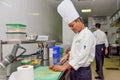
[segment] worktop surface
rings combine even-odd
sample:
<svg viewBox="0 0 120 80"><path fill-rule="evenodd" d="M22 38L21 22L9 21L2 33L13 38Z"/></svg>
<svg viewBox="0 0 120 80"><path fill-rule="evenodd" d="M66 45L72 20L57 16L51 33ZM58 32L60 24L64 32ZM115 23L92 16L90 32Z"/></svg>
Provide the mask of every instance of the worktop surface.
<svg viewBox="0 0 120 80"><path fill-rule="evenodd" d="M50 70L48 66L40 66L34 69L35 79L33 80L58 80L60 77L62 73L63 72L57 72Z"/></svg>

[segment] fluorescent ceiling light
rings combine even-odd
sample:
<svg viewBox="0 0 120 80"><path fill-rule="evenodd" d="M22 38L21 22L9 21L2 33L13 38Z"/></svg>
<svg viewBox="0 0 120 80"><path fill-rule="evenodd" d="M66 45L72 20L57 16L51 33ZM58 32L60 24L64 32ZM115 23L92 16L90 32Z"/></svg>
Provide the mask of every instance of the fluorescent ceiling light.
<svg viewBox="0 0 120 80"><path fill-rule="evenodd" d="M91 1L95 1L97 0L93 0Z"/></svg>
<svg viewBox="0 0 120 80"><path fill-rule="evenodd" d="M83 9L80 11L86 13L87 12L91 12L91 9Z"/></svg>
<svg viewBox="0 0 120 80"><path fill-rule="evenodd" d="M80 1L96 1L94 0L77 0Z"/></svg>
<svg viewBox="0 0 120 80"><path fill-rule="evenodd" d="M35 16L39 16L41 14L39 13L30 13L30 15Z"/></svg>

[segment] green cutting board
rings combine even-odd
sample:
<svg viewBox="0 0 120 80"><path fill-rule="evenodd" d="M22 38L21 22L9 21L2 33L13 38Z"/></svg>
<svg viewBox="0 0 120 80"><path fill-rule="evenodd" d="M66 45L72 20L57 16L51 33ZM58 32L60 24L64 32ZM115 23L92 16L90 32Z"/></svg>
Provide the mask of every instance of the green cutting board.
<svg viewBox="0 0 120 80"><path fill-rule="evenodd" d="M62 72L56 72L48 69L50 68L47 66L40 66L34 69L35 79L33 80L58 80L58 79Z"/></svg>

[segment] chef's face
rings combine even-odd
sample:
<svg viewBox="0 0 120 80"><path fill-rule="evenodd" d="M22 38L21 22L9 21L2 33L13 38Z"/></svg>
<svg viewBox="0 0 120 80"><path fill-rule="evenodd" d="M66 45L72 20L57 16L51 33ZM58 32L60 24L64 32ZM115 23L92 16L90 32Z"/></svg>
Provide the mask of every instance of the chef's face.
<svg viewBox="0 0 120 80"><path fill-rule="evenodd" d="M83 23L79 20L81 19L78 19L74 21L69 24L69 26L74 33L76 33L80 32L83 28Z"/></svg>

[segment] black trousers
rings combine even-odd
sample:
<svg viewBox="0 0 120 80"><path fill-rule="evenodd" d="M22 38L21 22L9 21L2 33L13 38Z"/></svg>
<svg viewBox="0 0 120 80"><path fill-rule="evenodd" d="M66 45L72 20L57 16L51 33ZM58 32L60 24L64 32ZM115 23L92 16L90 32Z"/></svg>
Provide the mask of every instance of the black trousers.
<svg viewBox="0 0 120 80"><path fill-rule="evenodd" d="M101 45L96 45L96 51L95 55L96 65L96 72L98 73L99 77L103 78L103 69L104 59L105 45L103 44L99 44Z"/></svg>
<svg viewBox="0 0 120 80"><path fill-rule="evenodd" d="M86 67L81 67L77 70L72 69L70 73L70 80L92 80L92 77L91 70L90 66Z"/></svg>

